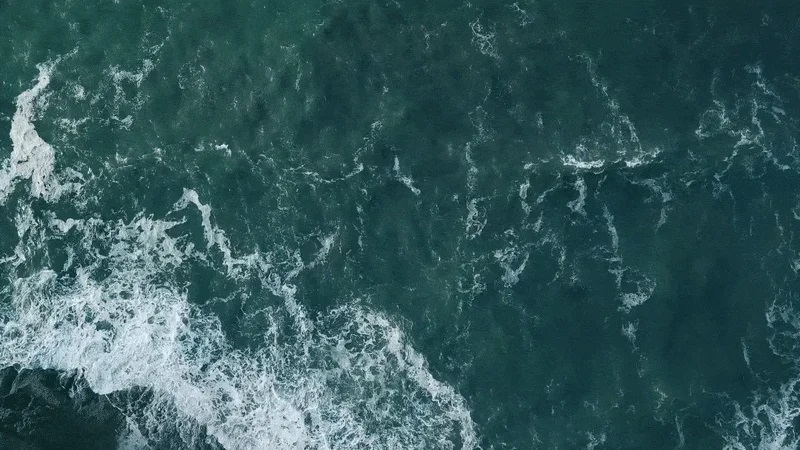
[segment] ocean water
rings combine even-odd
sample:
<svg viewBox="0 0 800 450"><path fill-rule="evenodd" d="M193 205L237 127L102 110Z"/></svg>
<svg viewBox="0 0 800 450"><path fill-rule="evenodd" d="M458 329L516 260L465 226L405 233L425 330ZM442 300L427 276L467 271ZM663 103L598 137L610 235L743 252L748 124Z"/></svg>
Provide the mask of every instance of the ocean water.
<svg viewBox="0 0 800 450"><path fill-rule="evenodd" d="M800 447L800 241L800 39L800 2L786 0L442 1L290 1L0 0L0 367L51 369L75 377L125 414L113 439L121 449L450 449L795 449ZM18 437L3 424L0 447L13 448Z"/></svg>

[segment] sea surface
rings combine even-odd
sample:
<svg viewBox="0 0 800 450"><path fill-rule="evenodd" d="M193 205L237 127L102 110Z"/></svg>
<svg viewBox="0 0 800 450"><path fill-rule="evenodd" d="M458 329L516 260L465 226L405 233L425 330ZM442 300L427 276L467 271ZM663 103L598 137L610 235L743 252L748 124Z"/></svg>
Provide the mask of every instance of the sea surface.
<svg viewBox="0 0 800 450"><path fill-rule="evenodd" d="M442 0L320 1L252 0L0 0L0 369L57 371L124 414L109 440L120 449L665 449L796 450L800 445L800 6L798 0ZM89 444L41 444L23 411L0 398L0 448L89 448ZM47 406L36 409L39 421L47 421Z"/></svg>

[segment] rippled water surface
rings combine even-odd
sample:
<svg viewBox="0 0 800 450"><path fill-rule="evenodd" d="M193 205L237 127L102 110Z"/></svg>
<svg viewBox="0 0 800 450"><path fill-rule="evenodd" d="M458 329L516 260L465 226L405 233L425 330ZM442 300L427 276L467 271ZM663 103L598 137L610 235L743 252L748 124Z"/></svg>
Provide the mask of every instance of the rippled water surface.
<svg viewBox="0 0 800 450"><path fill-rule="evenodd" d="M800 233L800 3L793 1L383 1L33 1L0 1L0 367L53 369L75 376L126 414L116 439L121 448L205 448L215 442L227 449L796 449L800 444L800 249L794 233Z"/></svg>

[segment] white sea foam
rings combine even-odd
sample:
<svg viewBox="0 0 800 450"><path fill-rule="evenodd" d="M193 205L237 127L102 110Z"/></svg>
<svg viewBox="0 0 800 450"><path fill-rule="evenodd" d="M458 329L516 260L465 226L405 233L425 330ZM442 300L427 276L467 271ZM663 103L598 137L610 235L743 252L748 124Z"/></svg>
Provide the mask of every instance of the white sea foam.
<svg viewBox="0 0 800 450"><path fill-rule="evenodd" d="M467 177L467 187L469 192L471 193L475 190L477 179L478 172L478 168L472 156L472 143L470 142L465 145L465 160L468 166Z"/></svg>
<svg viewBox="0 0 800 450"><path fill-rule="evenodd" d="M629 322L622 327L622 333L625 338L629 340L635 350L637 349L636 342L636 335L638 328L638 321L633 322Z"/></svg>
<svg viewBox="0 0 800 450"><path fill-rule="evenodd" d="M480 23L480 19L477 19L469 24L473 34L472 41L481 54L497 59L499 59L499 55L496 48L496 34L492 31L488 30Z"/></svg>
<svg viewBox="0 0 800 450"><path fill-rule="evenodd" d="M571 152L562 152L561 163L565 166L574 168L576 172L585 171L601 172L606 166L617 165L629 169L638 167L652 162L662 153L659 147L645 148L639 138L634 124L628 115L623 113L619 103L611 94L607 82L598 75L595 62L586 53L577 57L585 63L590 80L608 113L606 118L596 131L587 136L582 137Z"/></svg>
<svg viewBox="0 0 800 450"><path fill-rule="evenodd" d="M612 250L615 255L618 255L619 251L619 236L616 228L613 222L614 218L611 214L608 208L604 204L603 211L605 220L606 218L607 227L612 243Z"/></svg>
<svg viewBox="0 0 800 450"><path fill-rule="evenodd" d="M562 155L562 164L573 167L577 169L584 170L590 170L602 168L606 163L606 161L602 159L592 160L580 160L574 155Z"/></svg>
<svg viewBox="0 0 800 450"><path fill-rule="evenodd" d="M633 184L646 187L655 195L659 195L662 205L658 221L655 228L657 231L666 223L669 209L671 211L671 203L673 199L673 196L665 176L659 179L645 179L640 181L634 180L629 181ZM652 201L652 198L645 200L648 201Z"/></svg>
<svg viewBox="0 0 800 450"><path fill-rule="evenodd" d="M777 388L770 387L757 389L752 393L749 404L731 403L732 412L718 416L717 424L725 443L725 450L787 450L800 448L800 435L796 429L796 425L800 419L800 361L798 354L800 347L800 315L794 305L795 299L779 296L767 307L765 318L770 331L768 341L772 352L794 368L794 374ZM750 356L745 342L742 340L742 351L746 364L751 367Z"/></svg>
<svg viewBox="0 0 800 450"><path fill-rule="evenodd" d="M228 449L288 448L349 449L394 448L476 448L478 437L465 400L450 386L433 377L423 356L410 346L402 330L358 300L350 300L312 320L296 297L297 287L291 283L302 272L322 265L336 244L337 233L320 238L320 249L310 263L304 263L295 251L284 264L273 264L273 255L258 251L241 257L223 229L215 224L211 206L202 202L197 192L187 188L163 219L140 214L127 223L99 218L61 217L52 211L35 214L29 206L21 205L15 221L18 241L14 254L0 258L0 267L12 280L0 305L0 365L17 365L79 372L94 391L104 395L139 387L151 392L148 402L128 411L130 430L121 437L121 445L138 449L148 437L175 431L188 447L198 436L195 422ZM200 264L229 280L259 283L284 301L254 312L260 338L247 350L232 347L218 318L192 302L185 285L175 277ZM54 150L33 130L33 102L48 84L51 67L42 66L38 83L19 97L12 133L15 152L2 171L4 200L19 179L31 179L31 195L55 201L64 190L53 170ZM55 242L68 259L57 267L20 268L21 263ZM195 232L205 239L205 249L192 244ZM58 275L66 267L71 275Z"/></svg>
<svg viewBox="0 0 800 450"><path fill-rule="evenodd" d="M661 153L661 148L655 147L648 150L643 149L638 153L628 159L624 160L624 163L627 168L633 168L641 166L646 164L656 159Z"/></svg>
<svg viewBox="0 0 800 450"><path fill-rule="evenodd" d="M742 352L743 358L748 368L752 370L749 352L747 345L744 339L743 338L741 342Z"/></svg>
<svg viewBox="0 0 800 450"><path fill-rule="evenodd" d="M264 310L262 319L268 324L261 350L245 351L232 348L227 342L218 319L192 306L186 292L167 277L200 253L183 238L169 236L183 220L158 220L141 216L126 224L51 218L47 224L35 222L23 233L35 241L44 229L63 241L78 239L77 248L111 248L103 259L77 268L75 279L61 278L49 267L14 280L9 307L1 326L0 363L80 371L95 392L106 394L139 386L154 390L154 400L136 421L146 434L157 433L164 420L181 421L182 416L192 417L227 448L447 448L451 433L461 433L462 448L474 448L477 437L464 399L429 373L423 357L406 343L403 332L383 316L351 302L328 313L322 321L310 322L298 301L284 311ZM182 199L200 207L206 239L224 252L227 243L191 190ZM289 336L279 325L283 314L295 325ZM294 286L283 284L274 290L285 296L293 296ZM226 264L232 277L245 276L237 264ZM322 240L321 259L331 248L333 237ZM171 408L176 411L176 417L156 417ZM185 441L191 440L192 429L186 429ZM35 248L36 242L28 241L25 248Z"/></svg>
<svg viewBox="0 0 800 450"><path fill-rule="evenodd" d="M518 14L520 26L524 27L529 25L535 22L535 20L533 16L525 10L519 6L518 2L516 2L508 6L510 9Z"/></svg>
<svg viewBox="0 0 800 450"><path fill-rule="evenodd" d="M612 256L608 259L610 264L609 271L615 278L617 289L620 291L619 296L622 303L618 310L628 313L635 307L639 306L646 302L654 293L656 286L656 282L652 279L633 268L625 266L623 259L620 253L620 246L619 235L614 223L614 217L610 212L608 208L604 205L603 212L611 242L611 252Z"/></svg>
<svg viewBox="0 0 800 450"><path fill-rule="evenodd" d="M531 206L527 204L528 192L530 188L530 182L531 181L527 180L519 186L518 195L520 199L520 204L524 212L526 217L530 214L531 210Z"/></svg>
<svg viewBox="0 0 800 450"><path fill-rule="evenodd" d="M730 155L722 159L725 164L723 169L715 176L719 179L729 170L737 159L742 159L748 172L753 170L748 157L758 150L766 161L770 162L779 170L786 171L797 167L798 162L793 142L789 144L775 140L780 139L767 132L764 127L783 124L787 118L782 99L764 78L760 66L748 66L744 70L754 78L750 91L745 95L737 96L732 102L726 99L714 98L711 106L701 116L695 135L701 140L721 136L726 136L735 140Z"/></svg>
<svg viewBox="0 0 800 450"><path fill-rule="evenodd" d="M64 193L78 190L81 186L75 182L62 183L55 172L55 150L38 135L33 122L36 115L36 101L44 92L50 81L55 63L38 65L39 72L36 85L18 96L16 102L16 110L12 120L10 135L12 141L13 149L9 159L4 162L0 174L0 204L4 204L20 180L30 180L30 194L35 197L42 198L48 201L52 201L60 197Z"/></svg>
<svg viewBox="0 0 800 450"><path fill-rule="evenodd" d="M474 239L480 235L486 225L487 221L485 217L485 213L483 210L479 210L478 202L483 199L472 198L467 204L466 230L467 239Z"/></svg>
<svg viewBox="0 0 800 450"><path fill-rule="evenodd" d="M621 294L622 305L619 309L625 312L630 312L632 308L639 306L649 300L653 293L655 288L655 283L648 279L645 279L645 283L642 285L637 285L637 292L628 292Z"/></svg>
<svg viewBox="0 0 800 450"><path fill-rule="evenodd" d="M408 176L401 173L400 166L399 158L395 155L393 168L396 178L401 182L413 192L417 197L421 194L420 190L414 186L413 180Z"/></svg>
<svg viewBox="0 0 800 450"><path fill-rule="evenodd" d="M596 434L591 432L586 433L588 441L586 448L588 450L593 450L597 447L605 444L607 438L606 433L602 433Z"/></svg>
<svg viewBox="0 0 800 450"><path fill-rule="evenodd" d="M570 210L583 216L586 216L587 214L584 208L587 195L587 187L583 177L577 177L574 186L578 194L577 198L567 203Z"/></svg>
<svg viewBox="0 0 800 450"><path fill-rule="evenodd" d="M726 450L792 450L800 448L800 437L793 426L800 417L800 379L795 379L783 384L779 389L770 389L763 393L756 393L750 404L743 407L737 403L734 407L733 417L729 419L719 419L718 424L721 428Z"/></svg>
<svg viewBox="0 0 800 450"><path fill-rule="evenodd" d="M255 254L240 258L234 257L229 242L224 231L212 224L211 217L211 207L200 202L197 192L190 189L184 189L183 196L174 204L173 211L182 210L191 204L197 208L201 215L203 230L208 249L215 247L223 254L223 261L228 273L234 276L241 276L243 269L251 268L258 263Z"/></svg>
<svg viewBox="0 0 800 450"><path fill-rule="evenodd" d="M503 269L502 281L506 287L511 287L519 281L520 276L525 269L527 263L529 258L529 253L525 252L524 256L521 256L518 249L512 246L494 252L494 257Z"/></svg>
<svg viewBox="0 0 800 450"><path fill-rule="evenodd" d="M138 88L140 88L145 78L151 73L155 66L154 62L150 59L143 59L142 66L137 72L122 69L118 66L114 66L109 69L109 74L115 90L115 101L117 105L129 102L126 97L124 86L128 83ZM142 94L137 91L135 98L130 103L137 109L141 107L144 101ZM157 49L153 54L157 53Z"/></svg>

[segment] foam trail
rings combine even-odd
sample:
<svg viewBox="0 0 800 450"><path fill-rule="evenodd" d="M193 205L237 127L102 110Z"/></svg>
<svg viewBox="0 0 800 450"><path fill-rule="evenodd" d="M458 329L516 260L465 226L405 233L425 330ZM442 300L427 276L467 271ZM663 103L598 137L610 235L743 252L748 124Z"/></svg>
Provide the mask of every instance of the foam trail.
<svg viewBox="0 0 800 450"><path fill-rule="evenodd" d="M578 198L567 203L567 207L575 213L577 213L585 217L587 213L584 208L587 195L587 186L583 178L583 177L578 176L574 184L575 189L578 193Z"/></svg>
<svg viewBox="0 0 800 450"><path fill-rule="evenodd" d="M467 204L468 213L465 221L466 223L465 228L468 239L474 239L480 235L486 225L487 219L482 217L482 211L479 211L478 206L478 202L483 199L471 199Z"/></svg>
<svg viewBox="0 0 800 450"><path fill-rule="evenodd" d="M254 257L235 258L231 252L229 241L224 231L213 225L211 221L211 215L212 211L211 207L199 201L199 197L197 192L191 189L184 189L183 194L173 207L173 211L184 210L190 203L197 208L201 215L203 230L208 250L215 246L223 255L223 261L228 272L240 276L242 268L248 268L254 265Z"/></svg>
<svg viewBox="0 0 800 450"><path fill-rule="evenodd" d="M393 170L398 180L411 190L414 195L419 196L421 193L420 189L416 188L413 183L413 180L408 176L401 173L400 166L399 158L395 155L394 161Z"/></svg>
<svg viewBox="0 0 800 450"><path fill-rule="evenodd" d="M520 257L515 247L511 246L494 252L494 257L505 271L501 278L506 288L514 286L519 280L520 276L525 269L529 258L529 253L525 253L524 257ZM518 267L512 267L515 263Z"/></svg>
<svg viewBox="0 0 800 450"><path fill-rule="evenodd" d="M10 158L6 160L0 173L0 204L4 204L20 179L29 179L31 183L31 196L51 201L58 198L67 191L77 190L79 186L74 183L61 184L54 172L55 162L55 152L51 145L42 139L36 131L33 121L36 114L35 108L37 99L42 95L49 83L55 63L37 65L39 72L36 85L20 94L16 101L16 110L12 120L10 135L13 148Z"/></svg>

